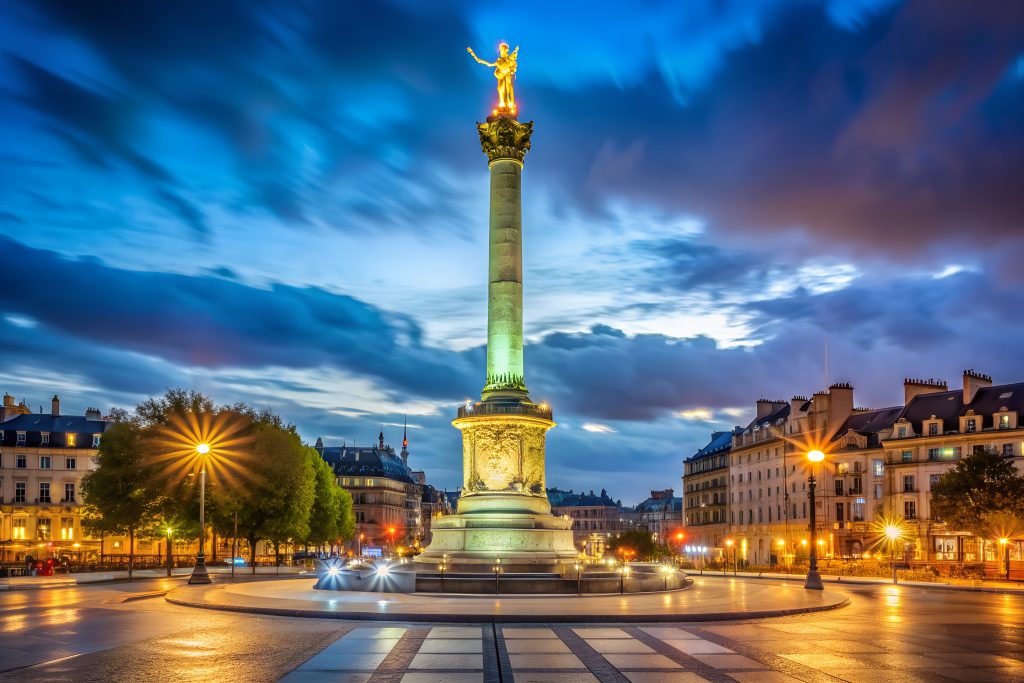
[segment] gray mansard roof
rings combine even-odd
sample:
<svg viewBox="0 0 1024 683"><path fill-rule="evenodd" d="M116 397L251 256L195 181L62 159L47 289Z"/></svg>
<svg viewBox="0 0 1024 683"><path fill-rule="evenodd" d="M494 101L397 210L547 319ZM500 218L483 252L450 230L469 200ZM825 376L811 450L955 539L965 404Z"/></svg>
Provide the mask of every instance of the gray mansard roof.
<svg viewBox="0 0 1024 683"><path fill-rule="evenodd" d="M316 449L327 463L331 466L337 476L355 476L382 477L406 483L416 483L410 469L395 452L393 448L387 446L382 449L375 447L340 446L342 447L317 447Z"/></svg>
<svg viewBox="0 0 1024 683"><path fill-rule="evenodd" d="M23 414L0 424L0 429L3 433L2 446L14 446L37 447L42 446L42 433L50 433L50 443L45 445L53 447L60 447L64 445L63 440L55 435L71 433L77 434L76 447L83 448L92 448L92 434L102 434L111 423L101 419L91 419L81 416L38 414ZM24 444L17 444L17 432L26 432L26 438Z"/></svg>

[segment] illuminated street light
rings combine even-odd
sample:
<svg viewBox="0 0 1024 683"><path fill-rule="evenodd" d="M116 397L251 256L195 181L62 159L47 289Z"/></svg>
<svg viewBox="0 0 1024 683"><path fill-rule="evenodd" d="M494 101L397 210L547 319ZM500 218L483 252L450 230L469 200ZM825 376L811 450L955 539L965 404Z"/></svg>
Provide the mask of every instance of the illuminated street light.
<svg viewBox="0 0 1024 683"><path fill-rule="evenodd" d="M810 547L809 567L805 582L805 589L816 590L824 590L817 564L817 550L815 498L816 480L813 467L825 459L825 455L820 449L812 449L806 453L807 460L813 464L808 480L809 489L810 525L811 542Z"/></svg>
<svg viewBox="0 0 1024 683"><path fill-rule="evenodd" d="M211 451L210 445L204 441L195 445L195 450L202 458L200 465L200 519L199 542L196 564L192 574L189 579L188 584L207 584L211 583L205 563L204 547L205 533L205 492L206 470L206 457Z"/></svg>
<svg viewBox="0 0 1024 683"><path fill-rule="evenodd" d="M166 528L167 542L166 548L167 552L167 575L169 578L172 574L173 560L173 553L172 538L173 528L169 526Z"/></svg>
<svg viewBox="0 0 1024 683"><path fill-rule="evenodd" d="M998 539L999 544L1003 547L1004 551L1005 573L1005 578L1008 582L1010 579L1010 553L1009 538L1005 537L1002 537Z"/></svg>

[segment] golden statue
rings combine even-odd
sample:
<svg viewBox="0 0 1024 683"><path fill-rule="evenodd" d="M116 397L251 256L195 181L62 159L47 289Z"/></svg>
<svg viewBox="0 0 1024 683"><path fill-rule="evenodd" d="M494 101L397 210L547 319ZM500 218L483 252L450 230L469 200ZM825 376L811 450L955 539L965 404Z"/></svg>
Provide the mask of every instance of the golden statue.
<svg viewBox="0 0 1024 683"><path fill-rule="evenodd" d="M467 52L480 64L491 67L495 67L494 75L498 82L499 106L495 113L516 114L516 109L513 83L517 67L518 46L509 54L509 44L502 42L499 46L499 56L494 63L487 62L479 58L471 48L467 47Z"/></svg>

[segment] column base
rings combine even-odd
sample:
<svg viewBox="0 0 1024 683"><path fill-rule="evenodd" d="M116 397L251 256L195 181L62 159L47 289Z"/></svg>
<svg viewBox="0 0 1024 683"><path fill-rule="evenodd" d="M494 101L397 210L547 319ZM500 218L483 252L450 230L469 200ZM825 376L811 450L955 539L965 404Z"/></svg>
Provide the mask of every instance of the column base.
<svg viewBox="0 0 1024 683"><path fill-rule="evenodd" d="M188 585L203 584L211 584L212 582L209 576L205 562L205 558L203 554L199 554L197 557L197 562L192 574L188 581Z"/></svg>

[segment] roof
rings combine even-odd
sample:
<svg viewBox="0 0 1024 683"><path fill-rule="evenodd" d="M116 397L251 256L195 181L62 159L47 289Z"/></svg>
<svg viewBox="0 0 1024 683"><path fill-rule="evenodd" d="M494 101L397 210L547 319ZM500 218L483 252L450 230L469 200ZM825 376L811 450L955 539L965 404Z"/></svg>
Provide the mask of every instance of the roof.
<svg viewBox="0 0 1024 683"><path fill-rule="evenodd" d="M732 440L734 433L731 431L717 431L712 433L710 442L684 461L689 462L711 456L727 452L731 449Z"/></svg>
<svg viewBox="0 0 1024 683"><path fill-rule="evenodd" d="M682 497L664 497L662 498L649 498L636 506L637 513L652 512L682 511Z"/></svg>
<svg viewBox="0 0 1024 683"><path fill-rule="evenodd" d="M360 476L381 477L412 484L416 483L411 470L389 445L382 449L376 446L366 447L349 446L333 447L321 447L315 448L338 476Z"/></svg>
<svg viewBox="0 0 1024 683"><path fill-rule="evenodd" d="M744 431L751 431L757 428L761 428L773 424L779 420L784 420L789 417L791 408L790 403L785 403L780 405L774 410L768 414L760 418L756 418L748 424Z"/></svg>
<svg viewBox="0 0 1024 683"><path fill-rule="evenodd" d="M982 420L981 429L994 427L992 414L1004 407L1024 415L1024 382L980 388L973 399L967 406L963 402L963 393L960 389L949 391L920 394L914 397L898 416L911 423L916 434L923 433L922 423L933 415L943 421L943 432L959 431L959 418L970 410Z"/></svg>
<svg viewBox="0 0 1024 683"><path fill-rule="evenodd" d="M17 446L17 432L26 432L26 440L23 445L29 447L42 446L41 433L57 434L70 433L81 435L77 442L80 447L92 447L91 439L84 438L96 434L103 433L111 423L107 420L86 418L82 416L39 414L21 414L0 424L0 428L3 432L2 446ZM61 446L57 442L46 445Z"/></svg>
<svg viewBox="0 0 1024 683"><path fill-rule="evenodd" d="M851 414L832 438L838 438L851 431L867 436L875 435L884 430L891 428L903 410L903 406L898 406L881 409L858 412Z"/></svg>
<svg viewBox="0 0 1024 683"><path fill-rule="evenodd" d="M621 507L620 503L610 498L605 490L601 491L600 495L595 495L591 490L589 494L583 492L575 493L571 491L567 492L553 488L546 491L550 504L554 507Z"/></svg>

